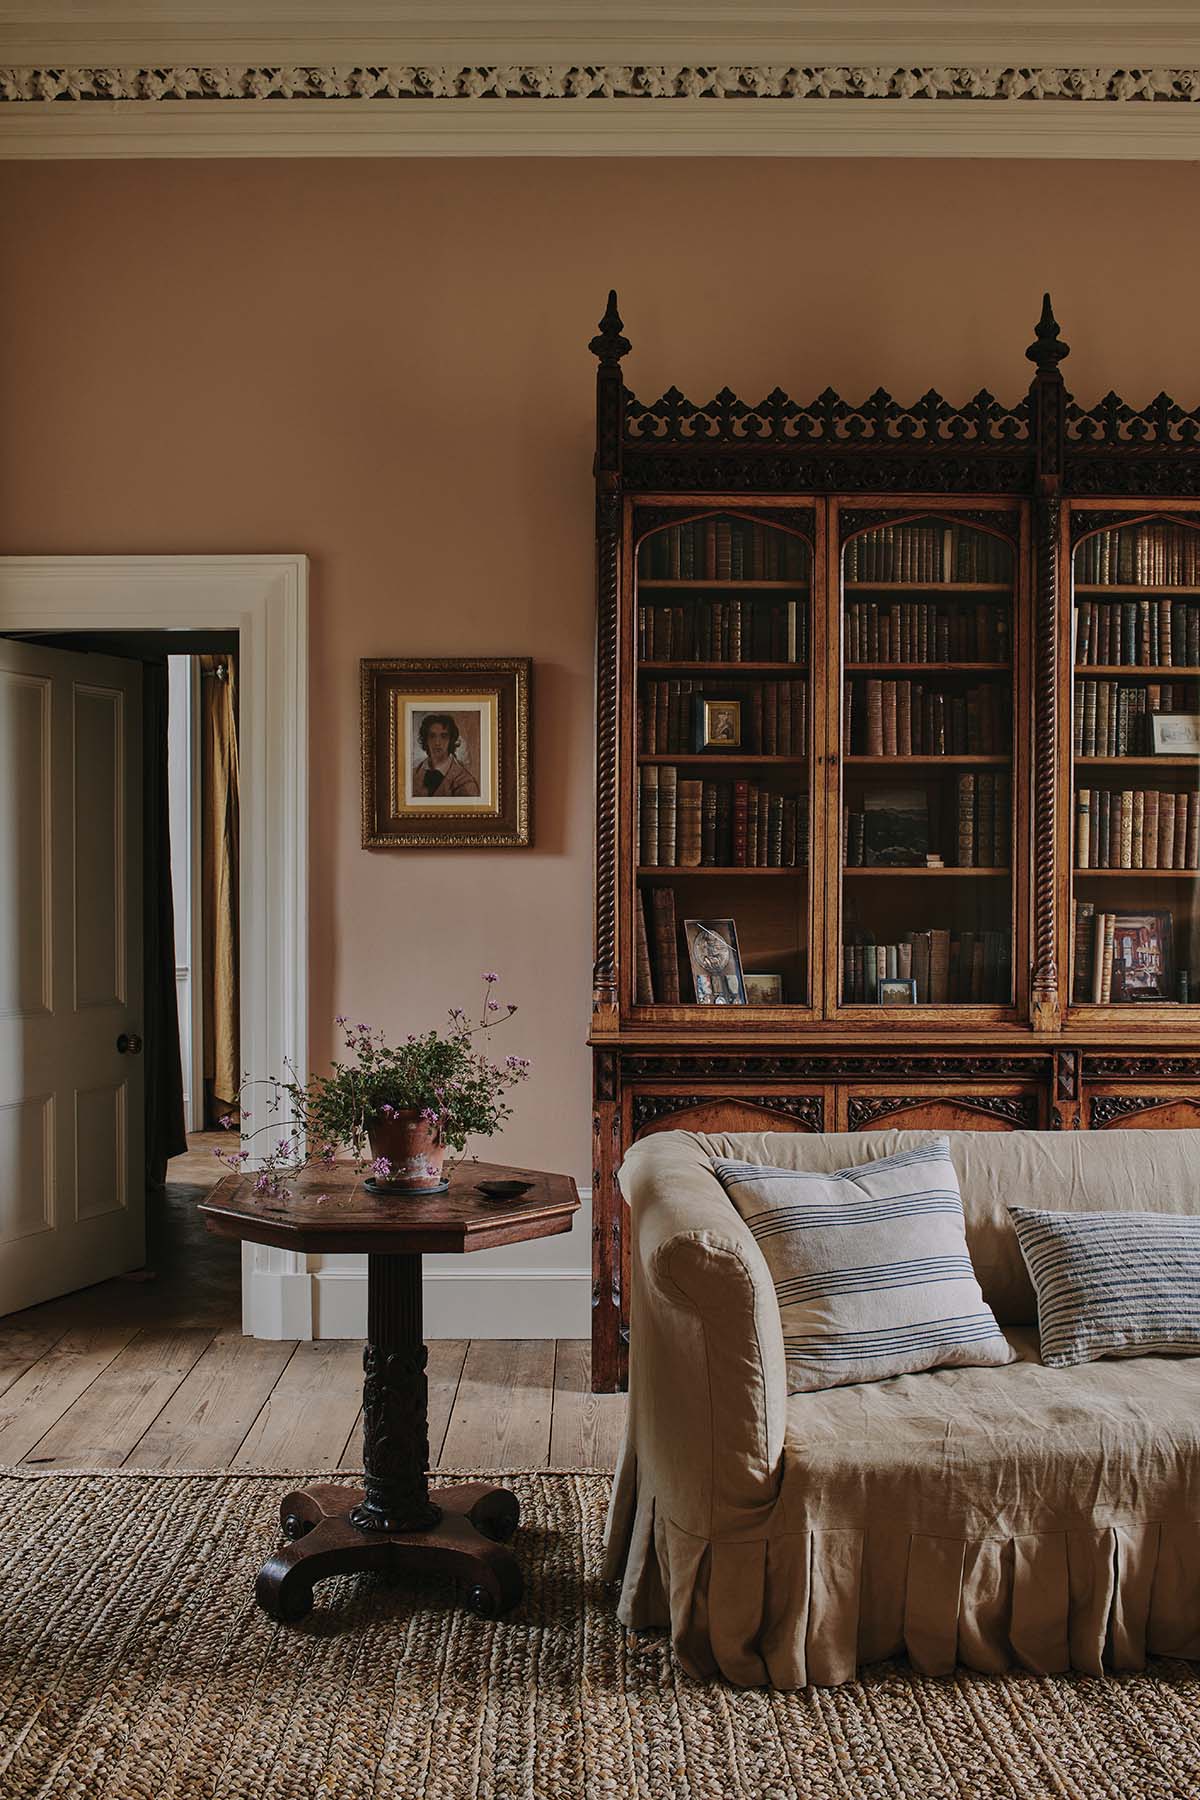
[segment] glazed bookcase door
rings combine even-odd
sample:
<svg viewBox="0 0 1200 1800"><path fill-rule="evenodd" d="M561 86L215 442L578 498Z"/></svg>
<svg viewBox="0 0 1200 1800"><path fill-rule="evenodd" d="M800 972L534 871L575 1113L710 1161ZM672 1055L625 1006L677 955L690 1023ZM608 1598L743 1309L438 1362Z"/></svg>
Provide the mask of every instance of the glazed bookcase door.
<svg viewBox="0 0 1200 1800"><path fill-rule="evenodd" d="M619 841L629 849L624 889L625 1015L647 1020L714 1021L739 1029L817 1014L819 1007L823 824L814 806L816 751L823 729L823 690L812 678L823 651L823 609L813 601L823 564L820 511L810 502L756 508L745 501L679 500L632 506L627 535L623 691L631 697L622 726L624 816Z"/></svg>
<svg viewBox="0 0 1200 1800"><path fill-rule="evenodd" d="M837 544L830 584L840 656L830 659L828 787L830 918L837 923L827 981L833 1011L876 1024L893 1005L914 1026L950 1016L979 1022L1017 1018L1027 1002L1027 787L1030 732L1022 512L1011 503L886 506L844 502L838 507Z"/></svg>
<svg viewBox="0 0 1200 1800"><path fill-rule="evenodd" d="M1163 502L1155 509L1117 503L1100 510L1073 509L1070 521L1071 608L1063 660L1072 681L1065 712L1070 728L1067 942L1071 1014L1077 1022L1126 1030L1134 1012L1160 1028L1200 1010L1200 514Z"/></svg>

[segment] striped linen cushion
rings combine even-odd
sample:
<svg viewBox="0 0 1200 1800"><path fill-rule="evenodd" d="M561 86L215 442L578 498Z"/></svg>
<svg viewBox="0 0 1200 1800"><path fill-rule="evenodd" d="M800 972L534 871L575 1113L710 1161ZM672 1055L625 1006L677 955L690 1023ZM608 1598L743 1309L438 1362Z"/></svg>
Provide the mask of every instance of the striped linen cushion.
<svg viewBox="0 0 1200 1800"><path fill-rule="evenodd" d="M1102 1358L1158 1354L1200 1355L1200 1217L1137 1212L1053 1212L1009 1206L1022 1254L1037 1294L1042 1363L1051 1366L1069 1366Z"/></svg>
<svg viewBox="0 0 1200 1800"><path fill-rule="evenodd" d="M981 1292L968 1255L960 1190L945 1136L889 1157L823 1174L717 1159L714 1171L764 1253L780 1305L790 1392L807 1392L944 1366L1009 1364L1015 1358Z"/></svg>

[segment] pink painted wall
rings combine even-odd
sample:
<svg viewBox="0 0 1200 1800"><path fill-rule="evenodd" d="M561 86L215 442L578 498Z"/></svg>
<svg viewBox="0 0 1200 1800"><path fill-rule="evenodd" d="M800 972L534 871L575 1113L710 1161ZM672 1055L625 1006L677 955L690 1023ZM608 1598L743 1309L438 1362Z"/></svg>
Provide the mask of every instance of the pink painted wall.
<svg viewBox="0 0 1200 1800"><path fill-rule="evenodd" d="M829 384L858 397L881 382L906 399L932 385L961 398L983 385L1015 399L1030 373L1022 355L1047 285L1073 350L1065 372L1078 394L1200 399L1200 240L1192 230L1200 180L1193 165L862 161L344 161L7 164L0 171L5 250L0 275L0 553L305 551L311 559L312 1057L324 1060L339 1010L401 1030L435 1021L447 1003L473 999L479 970L498 967L521 1010L510 1044L536 1064L501 1153L588 1176L593 602L590 467L594 366L585 346L615 283L635 350L626 365L631 385L648 398L673 381L699 399L726 382L753 399L778 382L803 399ZM364 852L359 848L358 658L386 654L529 654L535 658L536 848L525 853Z"/></svg>

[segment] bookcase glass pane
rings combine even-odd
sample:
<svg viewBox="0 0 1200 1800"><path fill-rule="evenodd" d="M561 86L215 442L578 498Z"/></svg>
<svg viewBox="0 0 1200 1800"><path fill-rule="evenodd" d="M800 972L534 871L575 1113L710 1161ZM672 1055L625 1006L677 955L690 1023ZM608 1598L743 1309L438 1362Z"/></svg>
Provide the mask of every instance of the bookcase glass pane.
<svg viewBox="0 0 1200 1800"><path fill-rule="evenodd" d="M1007 538L947 516L927 515L856 527L852 511L842 552L841 995L842 1005L1010 1005L1013 998L1013 730L1014 552Z"/></svg>
<svg viewBox="0 0 1200 1800"><path fill-rule="evenodd" d="M1200 527L1167 518L1099 529L1081 538L1073 551L1073 658L1072 723L1073 766L1071 998L1078 1007L1196 1002L1200 970Z"/></svg>
<svg viewBox="0 0 1200 1800"><path fill-rule="evenodd" d="M637 1004L806 1005L810 1003L811 626L812 512L796 509L793 527L735 510L636 525L636 753L635 1000Z"/></svg>

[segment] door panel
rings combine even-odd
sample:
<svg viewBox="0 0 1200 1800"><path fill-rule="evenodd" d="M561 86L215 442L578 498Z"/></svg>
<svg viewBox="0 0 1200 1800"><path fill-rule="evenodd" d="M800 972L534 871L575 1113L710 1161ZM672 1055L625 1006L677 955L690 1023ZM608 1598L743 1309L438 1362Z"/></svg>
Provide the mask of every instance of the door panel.
<svg viewBox="0 0 1200 1800"><path fill-rule="evenodd" d="M141 668L134 662L0 640L0 744L4 752L4 778L0 785L0 1313L16 1310L138 1266L144 1261L143 1064L138 1056L118 1052L118 1037L142 1032Z"/></svg>
<svg viewBox="0 0 1200 1800"><path fill-rule="evenodd" d="M771 1096L755 1099L719 1096L687 1096L678 1098L649 1096L633 1098L635 1135L638 1139L670 1129L714 1134L773 1131L820 1131L823 1127L824 1114L823 1097L818 1095L780 1096L777 1105L772 1105ZM638 1113L654 1108L656 1115L639 1124Z"/></svg>
<svg viewBox="0 0 1200 1800"><path fill-rule="evenodd" d="M900 1093L875 1089L850 1090L841 1096L842 1130L865 1131L886 1129L1000 1131L1038 1128L1042 1122L1043 1098L1038 1092L1029 1090L997 1093L993 1090L952 1094Z"/></svg>
<svg viewBox="0 0 1200 1800"><path fill-rule="evenodd" d="M1195 1129L1200 1127L1200 1094L1152 1095L1144 1096L1117 1094L1113 1095L1092 1095L1090 1102L1090 1129L1130 1129L1153 1130Z"/></svg>

